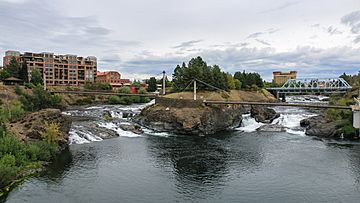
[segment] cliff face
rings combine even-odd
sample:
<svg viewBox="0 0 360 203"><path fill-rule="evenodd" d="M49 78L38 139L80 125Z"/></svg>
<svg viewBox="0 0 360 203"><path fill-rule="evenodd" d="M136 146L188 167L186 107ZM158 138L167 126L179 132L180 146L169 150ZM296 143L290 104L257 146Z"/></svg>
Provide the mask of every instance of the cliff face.
<svg viewBox="0 0 360 203"><path fill-rule="evenodd" d="M40 132L44 131L44 126L45 122L53 123L57 123L59 126L59 132L58 141L59 145L63 148L67 146L69 139L69 133L71 125L71 120L69 116L63 115L59 109L43 109L43 110L36 112L31 113L27 115L22 119L16 122L8 124L9 130L16 136L20 139L26 142L32 140L42 140Z"/></svg>
<svg viewBox="0 0 360 203"><path fill-rule="evenodd" d="M240 126L244 109L240 106L207 106L201 105L197 107L168 107L158 104L156 104L143 110L139 116L134 119L136 122L151 129L158 131L169 131L177 134L196 135L206 135L213 134L220 131L229 130Z"/></svg>

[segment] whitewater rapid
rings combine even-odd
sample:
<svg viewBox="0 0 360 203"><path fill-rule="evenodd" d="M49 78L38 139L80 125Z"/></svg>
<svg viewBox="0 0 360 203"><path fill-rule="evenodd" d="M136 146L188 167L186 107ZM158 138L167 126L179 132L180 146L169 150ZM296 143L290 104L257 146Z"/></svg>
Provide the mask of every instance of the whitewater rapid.
<svg viewBox="0 0 360 203"><path fill-rule="evenodd" d="M254 132L260 127L264 125L269 125L276 124L282 126L286 128L286 132L290 134L294 134L298 135L305 136L305 128L300 127L300 122L301 120L315 116L319 115L306 109L300 108L277 107L273 108L276 112L280 114L280 117L274 120L271 124L267 124L258 122L248 114L244 114L242 122L241 127L236 129L245 132ZM304 96L288 96L287 99L288 103L327 103L328 97L323 96L309 95Z"/></svg>
<svg viewBox="0 0 360 203"><path fill-rule="evenodd" d="M73 109L69 109L62 113L73 117L73 121L69 135L70 144L81 144L100 141L107 138L118 136L128 137L132 138L141 137L147 135L160 136L167 137L172 135L165 132L158 132L142 127L143 133L139 134L129 131L123 130L119 125L132 125L131 121L131 117L140 113L142 109L150 105L154 104L154 100L149 103L140 105L136 104L128 106L124 105L109 105L87 106L76 107ZM276 124L285 127L287 133L296 135L305 136L305 129L300 127L300 121L307 118L318 115L305 109L299 108L275 107L274 110L281 115L280 117L274 120L271 124ZM244 114L241 126L235 130L246 132L254 132L260 127L268 124L257 122L248 114ZM326 99L325 97L313 96L290 96L287 100L293 103L300 102L318 102ZM111 119L106 119L105 115L110 115Z"/></svg>

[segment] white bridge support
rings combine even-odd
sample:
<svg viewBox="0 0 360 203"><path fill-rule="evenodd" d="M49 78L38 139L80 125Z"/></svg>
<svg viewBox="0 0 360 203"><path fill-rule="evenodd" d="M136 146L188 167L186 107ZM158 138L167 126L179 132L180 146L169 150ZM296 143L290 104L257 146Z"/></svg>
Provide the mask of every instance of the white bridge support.
<svg viewBox="0 0 360 203"><path fill-rule="evenodd" d="M358 137L360 137L360 95L358 99L354 98L357 103L357 105L352 106L353 114L353 127L357 129L358 129Z"/></svg>

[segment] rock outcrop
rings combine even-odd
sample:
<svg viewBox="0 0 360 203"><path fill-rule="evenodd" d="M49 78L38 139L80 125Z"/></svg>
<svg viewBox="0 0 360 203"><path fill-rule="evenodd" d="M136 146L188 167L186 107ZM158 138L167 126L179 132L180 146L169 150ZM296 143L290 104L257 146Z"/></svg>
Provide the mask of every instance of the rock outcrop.
<svg viewBox="0 0 360 203"><path fill-rule="evenodd" d="M275 119L281 116L280 115L280 114L275 112L275 110L266 107L260 106L252 106L250 112L252 117L258 122L266 123L270 123Z"/></svg>
<svg viewBox="0 0 360 203"><path fill-rule="evenodd" d="M315 116L305 119L301 120L300 123L301 127L306 127L306 131L305 134L309 136L314 136L326 138L339 138L341 135L341 133L338 126L343 122L341 121L337 121L327 122L324 116Z"/></svg>
<svg viewBox="0 0 360 203"><path fill-rule="evenodd" d="M196 107L194 106L190 108L182 106L181 108L177 107L168 107L164 105L156 104L146 108L136 117L133 120L141 125L145 126L148 128L158 131L169 131L177 134L196 135L206 135L213 134L220 131L230 130L240 126L244 110L242 106L228 106L224 105L214 106L208 106L200 105Z"/></svg>
<svg viewBox="0 0 360 203"><path fill-rule="evenodd" d="M44 125L46 122L51 123L57 123L59 126L59 134L58 141L61 147L67 146L69 139L69 133L71 125L71 121L70 117L63 114L61 112L59 109L43 109L43 110L26 115L23 119L13 123L10 123L8 127L13 134L22 140L26 142L32 140L42 140L40 132L44 131Z"/></svg>
<svg viewBox="0 0 360 203"><path fill-rule="evenodd" d="M288 129L286 127L276 124L271 124L269 125L265 125L261 126L255 130L258 130L256 131L267 132L284 132Z"/></svg>

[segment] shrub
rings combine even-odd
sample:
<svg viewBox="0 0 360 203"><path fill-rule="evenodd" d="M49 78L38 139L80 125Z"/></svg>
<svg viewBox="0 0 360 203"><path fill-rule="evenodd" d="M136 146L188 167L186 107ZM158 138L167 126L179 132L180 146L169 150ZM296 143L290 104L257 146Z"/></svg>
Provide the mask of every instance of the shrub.
<svg viewBox="0 0 360 203"><path fill-rule="evenodd" d="M120 87L118 91L120 93L122 93L131 94L131 90L130 87L124 86L122 87Z"/></svg>
<svg viewBox="0 0 360 203"><path fill-rule="evenodd" d="M15 93L18 95L22 95L23 93L23 92L19 85L16 85L15 88Z"/></svg>
<svg viewBox="0 0 360 203"><path fill-rule="evenodd" d="M18 171L18 169L15 165L15 158L13 155L7 154L0 158L0 188L1 188L9 184L12 180L16 178Z"/></svg>
<svg viewBox="0 0 360 203"><path fill-rule="evenodd" d="M108 83L98 83L90 82L86 82L84 86L85 89L90 90L112 90L112 86Z"/></svg>
<svg viewBox="0 0 360 203"><path fill-rule="evenodd" d="M146 88L142 87L140 89L139 87L138 94L147 94L147 92Z"/></svg>
<svg viewBox="0 0 360 203"><path fill-rule="evenodd" d="M57 123L51 123L45 122L44 125L44 131L42 132L40 132L42 138L50 144L56 144L58 140L59 136L59 124Z"/></svg>
<svg viewBox="0 0 360 203"><path fill-rule="evenodd" d="M110 96L108 99L109 104L121 104L122 101L119 96Z"/></svg>
<svg viewBox="0 0 360 203"><path fill-rule="evenodd" d="M24 86L29 89L31 89L35 87L35 85L31 83L24 83Z"/></svg>
<svg viewBox="0 0 360 203"><path fill-rule="evenodd" d="M11 101L10 104L3 107L0 107L0 122L15 121L21 119L25 114L25 112L22 106L21 102L17 101Z"/></svg>
<svg viewBox="0 0 360 203"><path fill-rule="evenodd" d="M26 111L35 111L40 110L46 108L53 108L64 109L64 107L61 102L61 97L57 95L53 95L45 90L44 90L42 86L37 86L32 89L32 95L27 94L23 94L20 99Z"/></svg>
<svg viewBox="0 0 360 203"><path fill-rule="evenodd" d="M27 154L29 158L37 158L34 160L44 161L48 161L52 160L54 156L58 153L59 149L57 145L55 144L50 144L46 141L38 141L29 145L27 149Z"/></svg>

